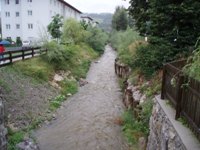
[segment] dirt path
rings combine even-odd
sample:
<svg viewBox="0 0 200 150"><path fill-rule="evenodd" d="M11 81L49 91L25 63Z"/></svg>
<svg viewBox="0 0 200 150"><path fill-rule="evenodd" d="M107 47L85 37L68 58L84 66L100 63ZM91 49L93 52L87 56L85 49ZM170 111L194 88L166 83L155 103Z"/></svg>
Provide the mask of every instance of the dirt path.
<svg viewBox="0 0 200 150"><path fill-rule="evenodd" d="M88 74L87 78L88 84L80 89L79 92L64 103L62 108L58 112L57 120L53 121L51 125L43 127L37 131L36 136L41 150L129 150L128 146L122 135L121 127L115 124L114 120L120 116L123 111L124 107L122 103L120 90L118 85L117 78L114 72L114 60L116 55L110 46L106 46L105 54L100 58L99 63L93 63Z"/></svg>

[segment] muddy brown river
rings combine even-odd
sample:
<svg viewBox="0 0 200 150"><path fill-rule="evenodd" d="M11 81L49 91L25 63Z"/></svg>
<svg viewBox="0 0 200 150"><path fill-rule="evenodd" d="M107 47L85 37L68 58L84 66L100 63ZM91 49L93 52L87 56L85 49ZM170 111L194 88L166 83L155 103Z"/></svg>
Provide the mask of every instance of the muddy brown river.
<svg viewBox="0 0 200 150"><path fill-rule="evenodd" d="M116 54L110 46L106 46L104 55L100 58L98 63L92 63L91 67L88 73L87 78L88 84L80 88L78 93L73 96L63 103L63 106L58 110L57 119L53 121L50 125L44 126L36 132L36 139L38 143L41 150L128 150L129 148L127 143L124 137L120 126L113 122L115 119L121 116L122 112L124 111L124 107L122 101L122 97L114 70L114 59L116 58Z"/></svg>

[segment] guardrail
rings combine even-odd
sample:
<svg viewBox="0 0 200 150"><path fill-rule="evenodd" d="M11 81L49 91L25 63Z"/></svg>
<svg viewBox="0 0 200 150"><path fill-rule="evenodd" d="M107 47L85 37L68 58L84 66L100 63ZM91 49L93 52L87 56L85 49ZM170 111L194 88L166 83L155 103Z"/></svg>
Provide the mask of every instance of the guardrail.
<svg viewBox="0 0 200 150"><path fill-rule="evenodd" d="M0 67L3 67L11 64L16 61L21 60L22 60L34 57L35 56L41 55L42 54L47 53L47 49L43 49L40 47L37 47L33 48L29 48L18 50L13 51L9 51L2 53L1 52L2 58L0 58Z"/></svg>

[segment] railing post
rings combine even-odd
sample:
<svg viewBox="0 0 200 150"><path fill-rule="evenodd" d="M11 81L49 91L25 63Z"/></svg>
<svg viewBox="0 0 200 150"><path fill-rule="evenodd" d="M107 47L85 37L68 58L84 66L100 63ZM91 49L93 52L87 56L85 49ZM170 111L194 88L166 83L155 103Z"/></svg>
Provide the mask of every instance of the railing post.
<svg viewBox="0 0 200 150"><path fill-rule="evenodd" d="M163 71L162 84L161 95L161 99L162 99L166 98L164 97L165 89L165 83L166 69L166 65L163 66Z"/></svg>
<svg viewBox="0 0 200 150"><path fill-rule="evenodd" d="M34 48L31 48L32 52L32 57L34 57Z"/></svg>
<svg viewBox="0 0 200 150"><path fill-rule="evenodd" d="M177 87L177 91L176 102L177 102L176 107L176 114L175 119L177 120L180 116L181 112L181 108L182 94L183 90L182 86L184 81L184 77L185 76L181 75L180 74L178 83Z"/></svg>
<svg viewBox="0 0 200 150"><path fill-rule="evenodd" d="M115 58L115 74L117 74L117 60Z"/></svg>
<svg viewBox="0 0 200 150"><path fill-rule="evenodd" d="M11 64L12 62L12 53L13 52L9 51L9 58Z"/></svg>
<svg viewBox="0 0 200 150"><path fill-rule="evenodd" d="M25 55L24 50L22 50L22 51L22 60L26 59L25 58L24 54Z"/></svg>

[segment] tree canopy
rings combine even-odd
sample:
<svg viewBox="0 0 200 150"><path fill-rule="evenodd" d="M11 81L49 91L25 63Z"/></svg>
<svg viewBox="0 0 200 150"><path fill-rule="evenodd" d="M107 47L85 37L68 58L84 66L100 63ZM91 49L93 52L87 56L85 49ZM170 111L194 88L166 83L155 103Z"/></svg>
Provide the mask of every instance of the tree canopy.
<svg viewBox="0 0 200 150"><path fill-rule="evenodd" d="M200 1L196 0L148 0L130 0L131 5L129 8L130 15L132 15L136 23L137 28L142 35L147 34L156 37L161 38L169 42L172 46L174 48L178 51L182 51L190 49L194 46L196 41L200 35L200 22L199 18L200 14Z"/></svg>
<svg viewBox="0 0 200 150"><path fill-rule="evenodd" d="M62 21L63 17L58 14L52 17L53 19L50 24L49 24L47 28L49 33L50 33L53 38L58 39L60 38L62 34L61 29L62 25L63 27L63 22Z"/></svg>
<svg viewBox="0 0 200 150"><path fill-rule="evenodd" d="M112 28L118 31L122 30L126 30L128 25L128 15L124 7L122 7L118 6L116 9L112 19Z"/></svg>

